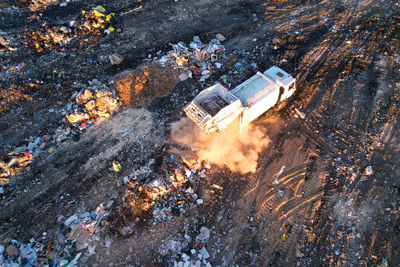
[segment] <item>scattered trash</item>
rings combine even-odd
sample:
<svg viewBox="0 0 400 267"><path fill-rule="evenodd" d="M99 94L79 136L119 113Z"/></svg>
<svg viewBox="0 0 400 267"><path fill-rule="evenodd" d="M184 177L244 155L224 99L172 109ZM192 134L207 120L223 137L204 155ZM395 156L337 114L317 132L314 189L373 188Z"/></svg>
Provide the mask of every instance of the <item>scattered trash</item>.
<svg viewBox="0 0 400 267"><path fill-rule="evenodd" d="M75 214L71 216L63 223L67 226L71 226L71 224L76 224L78 220L78 216L79 215Z"/></svg>
<svg viewBox="0 0 400 267"><path fill-rule="evenodd" d="M212 67L211 62L214 62L218 60L218 55L225 51L224 47L221 43L222 38L224 41L223 35L218 35L221 40L217 38L210 41L209 44L203 44L198 36L193 36L193 42L190 43L188 48L184 43L180 42L177 44L171 44L173 51L171 51L166 55L162 56L158 62L163 66L173 64L177 67L185 69L187 75L183 74L179 77L181 81L183 81L193 76L201 81L204 81L209 78L212 73ZM217 68L219 68L223 65L220 63L216 63Z"/></svg>
<svg viewBox="0 0 400 267"><path fill-rule="evenodd" d="M190 78L189 77L189 76L187 72L185 72L179 75L179 77L180 81L184 81Z"/></svg>
<svg viewBox="0 0 400 267"><path fill-rule="evenodd" d="M216 38L220 41L222 42L226 40L226 38L221 34L216 34Z"/></svg>
<svg viewBox="0 0 400 267"><path fill-rule="evenodd" d="M305 119L306 115L302 112L300 111L296 108L295 107L295 111L298 116L302 119Z"/></svg>
<svg viewBox="0 0 400 267"><path fill-rule="evenodd" d="M96 245L89 245L88 248L89 255L93 255L95 252Z"/></svg>
<svg viewBox="0 0 400 267"><path fill-rule="evenodd" d="M200 233L196 238L197 241L202 242L207 242L210 236L210 231L207 227L203 226L200 229Z"/></svg>
<svg viewBox="0 0 400 267"><path fill-rule="evenodd" d="M13 257L17 255L19 252L17 248L13 245L9 245L6 249L6 252L9 257Z"/></svg>
<svg viewBox="0 0 400 267"><path fill-rule="evenodd" d="M208 259L210 255L209 254L207 250L206 250L204 246L199 250L201 256L203 256L200 258L205 260Z"/></svg>
<svg viewBox="0 0 400 267"><path fill-rule="evenodd" d="M110 62L113 65L119 65L124 59L124 57L118 54L113 54L109 56Z"/></svg>
<svg viewBox="0 0 400 267"><path fill-rule="evenodd" d="M279 196L277 197L283 197L284 195L284 191L280 189L276 190L278 191L277 195Z"/></svg>
<svg viewBox="0 0 400 267"><path fill-rule="evenodd" d="M90 237L90 232L83 227L82 226L81 224L77 224L73 229L69 235L68 238L68 240L73 241L73 239L76 243L76 247L78 251L83 249L87 247L88 245L88 243L87 243Z"/></svg>
<svg viewBox="0 0 400 267"><path fill-rule="evenodd" d="M365 173L368 177L369 176L373 174L373 171L372 166L367 166L365 169Z"/></svg>
<svg viewBox="0 0 400 267"><path fill-rule="evenodd" d="M309 39L314 35L313 24L307 32L298 25L280 19L285 27L276 27L272 34L251 35L248 49L235 45L227 58L222 44L227 38L219 33L207 45L196 35L190 43L171 44L173 50L166 55L151 46L160 47L160 39L154 43L140 27L142 15L133 17L140 8L130 8L136 3L127 3L129 18L137 23L133 38L117 39L114 14L99 6L80 12L85 3L67 0L30 0L23 4L0 4L6 19L4 28L0 32L0 50L3 61L1 76L4 82L2 90L17 98L31 101L37 116L49 115L63 119L46 122L38 131L23 105L15 104L10 114L18 128L7 121L0 127L15 129L17 134L23 133L23 137L4 145L5 154L0 157L0 205L5 210L33 194L32 206L47 200L42 198L55 189L57 194L49 203L58 209L43 207L34 210L27 216L35 227L20 225L24 218L16 213L5 220L3 229L19 229L13 234L25 242L9 239L8 232L0 247L0 266L76 266L78 262L104 250L108 253L116 247L118 237L129 238L133 234L173 227L177 221L180 225L178 235L163 237L159 249L160 258L144 265L171 266L211 266L209 259L223 266L229 265L229 253L235 251L234 258L249 266L260 264L256 259L261 247L253 244L229 248L221 237L231 237L231 222L226 214L233 214L235 202L226 197L236 182L254 186L256 194L263 187L271 198L256 196L265 203L253 206L267 210L260 216L267 223L277 217L287 215L286 221L297 220L296 211L308 206L311 214L321 214L320 201L329 204L329 194L337 196L335 189L340 188L348 199L343 210L327 210L329 219L323 234L318 233L319 221L312 221L301 229L307 233L297 241L295 251L299 266L309 266L310 254L320 258L322 265L390 265L384 256L394 238L381 234L387 223L397 232L398 205L396 201L385 203L379 210L380 224L370 223L374 217L369 206L359 210L351 210L352 201L361 207L374 201L383 205L379 190L364 191L372 197L358 200L356 196L360 181L366 181L386 165L376 162L379 170L367 165L379 158L372 151L382 149L393 134L390 128L384 128L378 142L367 136L359 143L353 140L358 134L356 126L365 120L359 116L357 96L367 87L360 86L363 66L371 66L371 73L386 73L384 68L379 69L380 61L396 71L400 58L396 53L394 61L384 57L380 51L376 50L376 64L369 64L367 44L369 35L376 37L369 24L349 23L349 28L339 23L342 16L326 16L321 12L311 19L322 25L328 25L329 40L344 40L339 35L342 31L346 36L344 47L332 42L339 50L320 64L318 49ZM175 153L169 153L168 147L155 146L151 156L143 156L148 144L140 141L104 161L102 166L90 169L106 182L96 188L80 187L63 189L63 185L55 183L47 176L50 172L63 174L62 165L68 163L68 158L60 158L68 146L79 146L82 162L86 160L85 142L75 144L71 142L85 141L84 131L119 110L120 100L109 84L94 79L87 83L88 77L104 78L109 72L126 67L124 56L131 51L136 52L134 65L140 64L140 58L174 68L182 83L169 95L157 100L156 104L171 101L154 113L154 123L163 127L176 119L180 114L165 117L159 113L174 113L174 108L185 104L200 89L189 86L197 81L213 83L218 79L227 85L235 84L248 71L272 62L287 65L306 77L303 84L312 88L320 84L314 66L319 67L320 73L329 75L329 66L338 65L342 71L339 76L356 82L353 98L352 128L343 127L340 120L347 120L345 115L333 117L333 112L322 112L336 105L330 103L320 109L317 102L313 101L314 112L307 114L307 123L292 127L287 116L283 117L291 134L279 136L276 147L284 148L286 144L279 138L297 136L307 152L296 148L293 160L282 159L283 164L291 164L287 182L283 181L281 186L254 183L253 176L236 176L227 178L223 171L215 174L209 163L190 160ZM312 176L310 171L293 163L304 155L322 157L317 167L326 170L327 176ZM388 101L378 95L372 113L384 104L387 108L369 124L369 134L380 133L384 116L390 117ZM275 240L288 245L294 240L289 228L284 228L284 233L276 231L276 236L258 236L264 247ZM30 90L20 97L5 81L40 85L38 90ZM86 200L85 192L99 199L101 190L105 190L110 199L102 199L103 203L94 208L92 198L88 209L82 206ZM371 182L395 192L399 190L389 179L388 172L386 178L377 181L371 178ZM326 193L313 197L315 177L322 180ZM14 21L7 23L7 18L22 18L32 22L32 27L21 27ZM140 266L134 257L140 253L133 246L126 261ZM390 14L370 21L371 23L388 22L385 28L390 28ZM366 239L363 233L375 233L359 227L376 226L377 235ZM300 8L288 15L310 14L314 8ZM243 232L255 230L253 217L249 217ZM315 148L312 132L319 135L318 147L327 144L328 149ZM260 30L267 29L256 13L252 15ZM281 170L272 179L278 185L285 166L280 166ZM285 258L277 250L274 258L279 266ZM41 54L30 61L21 60L27 53L36 54ZM306 120L306 114L295 108L292 114ZM369 240L370 250L360 250L358 246ZM323 124L325 116L339 119L333 123ZM36 164L35 160L44 158L50 161L49 165ZM294 186L297 180L303 181L304 172L308 181L299 187ZM70 177L86 178L83 173L66 173ZM107 7L120 11L125 9L110 2ZM52 226L44 231L46 224L35 226L40 221L50 222ZM318 94L303 99L316 100L315 96L328 96L318 90ZM41 195L39 183L45 183L46 195ZM340 54L352 64L350 69L344 65ZM335 13L341 13L343 8L329 5ZM122 137L135 134L133 125ZM354 37L354 31L365 31L367 35ZM101 156L110 152L107 147L101 147ZM49 101L45 108L38 109L34 106ZM326 49L320 51L328 51L332 43L323 41ZM381 35L390 41L390 35L383 30ZM227 69L226 75L219 76L220 68ZM301 131L303 126L310 128L304 136ZM282 11L268 9L264 15ZM317 249L308 243L307 238L318 245ZM213 205L219 209L216 213L209 212ZM153 252L154 247L147 245L143 249ZM97 44L92 41L102 36L102 42ZM227 36L236 38L236 34L226 32ZM354 194L350 197L346 188L350 188ZM383 49L389 54L397 49ZM54 17L59 10L63 13L60 17ZM77 65L88 66L89 72ZM348 254L343 248L355 250ZM182 19L184 12L174 17ZM17 39L17 32L25 40ZM378 74L377 83L383 82ZM209 32L204 38L213 37ZM28 4L33 13L26 10ZM340 97L339 89L334 95ZM268 169L262 169L263 176ZM216 216L209 220L209 214ZM200 216L191 216L199 212Z"/></svg>
<svg viewBox="0 0 400 267"><path fill-rule="evenodd" d="M27 31L24 36L25 42L24 43L37 50L37 52L41 53L50 48L62 48L62 46L70 42L74 39L88 34L90 33L96 36L101 36L103 33L110 34L116 30L113 25L115 14L113 13L107 13L104 7L98 6L88 11L82 10L82 15L79 20L75 21L75 20L70 21L69 24L60 27L49 25L49 23L45 23L38 31Z"/></svg>
<svg viewBox="0 0 400 267"><path fill-rule="evenodd" d="M114 161L112 164L114 172L115 171L116 172L120 172L122 168L122 166L118 161Z"/></svg>

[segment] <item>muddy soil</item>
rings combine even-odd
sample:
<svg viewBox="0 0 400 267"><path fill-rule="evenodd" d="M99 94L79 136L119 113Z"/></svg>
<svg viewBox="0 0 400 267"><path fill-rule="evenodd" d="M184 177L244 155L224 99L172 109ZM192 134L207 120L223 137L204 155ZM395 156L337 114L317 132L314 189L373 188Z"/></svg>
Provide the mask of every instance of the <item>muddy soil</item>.
<svg viewBox="0 0 400 267"><path fill-rule="evenodd" d="M0 243L6 245L13 239L26 241L45 232L50 238L60 230L59 216L68 217L80 210L94 209L100 202L121 201L124 190L123 177L143 159L155 158L169 140L171 123L183 117L182 108L201 90L218 81L232 88L252 75L273 65L279 66L297 79L297 91L283 110L270 110L255 122L270 139L269 145L259 155L257 171L245 175L233 172L223 166L213 166L207 174L208 180L198 186L207 193L210 185L217 184L224 189L209 196L209 207L194 207L191 211L156 225L145 223L129 237L114 237L111 247L97 245L95 255L85 254L79 262L82 266L168 265L159 252L166 240L183 235L188 224L196 234L202 225L211 229L211 237L206 243L212 265L227 266L328 266L335 265L358 266L400 266L400 259L399 130L400 57L399 53L400 15L398 1L255 1L213 0L150 1L74 1L65 7L54 6L33 12L28 8L30 1L4 1L0 3L0 31L17 50L10 50L2 43L1 57L3 64L0 83L0 155L4 155L25 144L30 136L51 135L64 119L63 110L75 92L77 83L85 84L94 79L116 88L124 105L119 112L83 133L79 140L59 145L53 153L41 154L26 168L14 177L12 183L5 184L0 203ZM218 32L226 36L224 56L219 59L223 67L214 69L210 78L203 83L194 78L179 82L179 72L171 67L163 68L150 61L171 50L169 43L190 42L196 34L207 44ZM40 53L33 47L23 44L25 29L39 30L45 23L59 27L80 16L81 10L87 10L100 4L116 14L115 27L121 29L109 35L83 35L64 45L51 47ZM111 65L107 58L115 52L125 57L121 64ZM112 161L120 161L124 171L116 177L112 171ZM372 174L365 172L368 165L374 170ZM306 114L303 120L298 113Z"/></svg>

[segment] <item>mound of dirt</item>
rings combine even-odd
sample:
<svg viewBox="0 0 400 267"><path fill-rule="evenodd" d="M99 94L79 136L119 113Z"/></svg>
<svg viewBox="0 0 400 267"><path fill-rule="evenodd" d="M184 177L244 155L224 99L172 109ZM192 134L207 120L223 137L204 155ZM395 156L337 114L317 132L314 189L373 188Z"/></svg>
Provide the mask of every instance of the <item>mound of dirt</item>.
<svg viewBox="0 0 400 267"><path fill-rule="evenodd" d="M170 67L163 67L156 63L150 63L139 66L132 71L126 71L120 74L114 79L117 85L116 88L124 105L129 105L133 107L146 107L154 97L159 97L166 96L175 86L178 83L181 70Z"/></svg>

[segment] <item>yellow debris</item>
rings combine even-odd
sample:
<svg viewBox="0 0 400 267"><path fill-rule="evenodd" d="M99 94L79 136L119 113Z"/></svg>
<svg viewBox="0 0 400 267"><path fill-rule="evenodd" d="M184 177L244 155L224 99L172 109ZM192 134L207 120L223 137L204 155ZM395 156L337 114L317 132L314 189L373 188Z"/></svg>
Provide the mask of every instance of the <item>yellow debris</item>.
<svg viewBox="0 0 400 267"><path fill-rule="evenodd" d="M106 16L106 21L110 21L113 16L114 18L115 14L116 13L111 13Z"/></svg>
<svg viewBox="0 0 400 267"><path fill-rule="evenodd" d="M89 111L93 110L96 106L96 102L93 100L89 101L85 106L85 108L88 112Z"/></svg>
<svg viewBox="0 0 400 267"><path fill-rule="evenodd" d="M89 119L89 115L85 113L75 113L67 115L67 120L71 123L79 122L85 120Z"/></svg>
<svg viewBox="0 0 400 267"><path fill-rule="evenodd" d="M105 11L105 8L101 6L97 6L93 11L93 12L96 17L101 17L106 15L104 15Z"/></svg>
<svg viewBox="0 0 400 267"><path fill-rule="evenodd" d="M89 101L94 98L92 93L88 90L83 91L85 92L80 92L77 97L77 103L80 104L84 104L88 102Z"/></svg>
<svg viewBox="0 0 400 267"><path fill-rule="evenodd" d="M122 167L120 163L119 162L115 162L115 161L112 163L114 171L116 172L120 172Z"/></svg>

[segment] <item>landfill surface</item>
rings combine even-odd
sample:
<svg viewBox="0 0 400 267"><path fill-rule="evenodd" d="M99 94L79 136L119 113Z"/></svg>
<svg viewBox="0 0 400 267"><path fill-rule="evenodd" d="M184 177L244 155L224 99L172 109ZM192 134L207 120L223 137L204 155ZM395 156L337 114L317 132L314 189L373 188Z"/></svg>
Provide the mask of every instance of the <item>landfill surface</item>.
<svg viewBox="0 0 400 267"><path fill-rule="evenodd" d="M43 0L1 0L0 6L0 266L400 266L400 137L399 132L400 94L400 3L394 0L290 1L182 0L143 1ZM218 82L231 89L259 71L263 72L273 65L278 66L296 78L297 91L282 110L272 109L253 122L245 133L236 133L237 140L223 135L214 143L201 136L204 146L214 145L219 150L205 156L204 147L196 147L201 135L193 135L194 124L186 119L182 109L202 90Z"/></svg>

